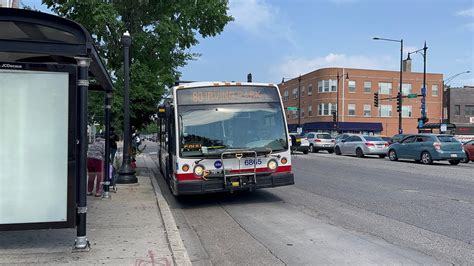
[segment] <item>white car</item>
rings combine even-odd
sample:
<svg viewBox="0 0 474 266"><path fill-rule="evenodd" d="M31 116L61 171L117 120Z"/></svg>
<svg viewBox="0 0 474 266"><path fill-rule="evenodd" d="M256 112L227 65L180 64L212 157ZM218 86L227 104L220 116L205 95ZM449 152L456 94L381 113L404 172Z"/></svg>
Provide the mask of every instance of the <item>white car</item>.
<svg viewBox="0 0 474 266"><path fill-rule="evenodd" d="M292 154L294 151L300 151L304 153L304 154L308 154L309 152L310 143L309 142L305 137L300 135L296 133L290 133L291 145L291 150Z"/></svg>
<svg viewBox="0 0 474 266"><path fill-rule="evenodd" d="M359 157L363 157L366 155L377 155L381 158L385 158L387 154L389 145L388 142L379 137L372 136L358 135L353 135L336 143L335 150L336 155L342 155L346 154L351 155L356 155Z"/></svg>
<svg viewBox="0 0 474 266"><path fill-rule="evenodd" d="M322 133L310 132L305 134L305 136L309 142L309 152L317 152L321 150L325 150L329 153L333 153L334 151L335 141L330 134L326 133Z"/></svg>

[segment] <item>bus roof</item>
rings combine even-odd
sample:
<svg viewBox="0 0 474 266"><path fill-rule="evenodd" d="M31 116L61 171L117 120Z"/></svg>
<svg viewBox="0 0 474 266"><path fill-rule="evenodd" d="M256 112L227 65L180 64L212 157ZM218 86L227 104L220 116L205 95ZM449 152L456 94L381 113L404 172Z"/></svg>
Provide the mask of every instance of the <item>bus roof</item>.
<svg viewBox="0 0 474 266"><path fill-rule="evenodd" d="M253 83L244 82L233 82L219 81L216 81L212 82L194 82L181 84L172 88L176 89L180 89L191 88L202 87L223 86L269 86L277 88L276 84L270 83L258 83L252 82Z"/></svg>

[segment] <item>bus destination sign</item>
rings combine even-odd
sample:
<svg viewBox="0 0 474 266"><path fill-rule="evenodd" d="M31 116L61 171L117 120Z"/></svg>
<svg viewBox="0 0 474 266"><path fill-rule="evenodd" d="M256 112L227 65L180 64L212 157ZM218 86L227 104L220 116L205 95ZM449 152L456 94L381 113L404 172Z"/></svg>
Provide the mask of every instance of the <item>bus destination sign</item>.
<svg viewBox="0 0 474 266"><path fill-rule="evenodd" d="M278 92L275 87L251 86L217 86L215 87L206 87L187 89L181 89L177 91L177 98L179 106L180 105L209 104L232 103L241 103L264 102L279 102Z"/></svg>

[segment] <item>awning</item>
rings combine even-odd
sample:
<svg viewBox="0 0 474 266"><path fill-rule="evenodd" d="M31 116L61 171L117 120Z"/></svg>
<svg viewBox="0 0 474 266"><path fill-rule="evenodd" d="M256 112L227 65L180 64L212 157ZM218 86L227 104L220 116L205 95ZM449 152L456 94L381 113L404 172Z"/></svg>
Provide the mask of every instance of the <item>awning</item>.
<svg viewBox="0 0 474 266"><path fill-rule="evenodd" d="M111 92L113 88L112 81L99 55L89 32L81 25L73 21L53 15L30 10L11 8L0 8L0 62L35 62L69 64L76 64L75 57L87 57L91 59L89 70L89 76L96 81L90 85L89 89L100 90Z"/></svg>

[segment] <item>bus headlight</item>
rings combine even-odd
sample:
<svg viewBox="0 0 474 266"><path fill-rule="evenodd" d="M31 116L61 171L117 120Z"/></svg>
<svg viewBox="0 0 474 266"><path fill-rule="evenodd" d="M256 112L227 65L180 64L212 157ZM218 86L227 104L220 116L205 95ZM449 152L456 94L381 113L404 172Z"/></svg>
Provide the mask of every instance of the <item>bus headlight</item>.
<svg viewBox="0 0 474 266"><path fill-rule="evenodd" d="M194 174L198 176L202 176L204 172L204 167L202 165L198 165L194 167Z"/></svg>
<svg viewBox="0 0 474 266"><path fill-rule="evenodd" d="M267 165L268 169L272 170L272 171L276 170L276 169L278 165L278 163L274 160L270 160Z"/></svg>

